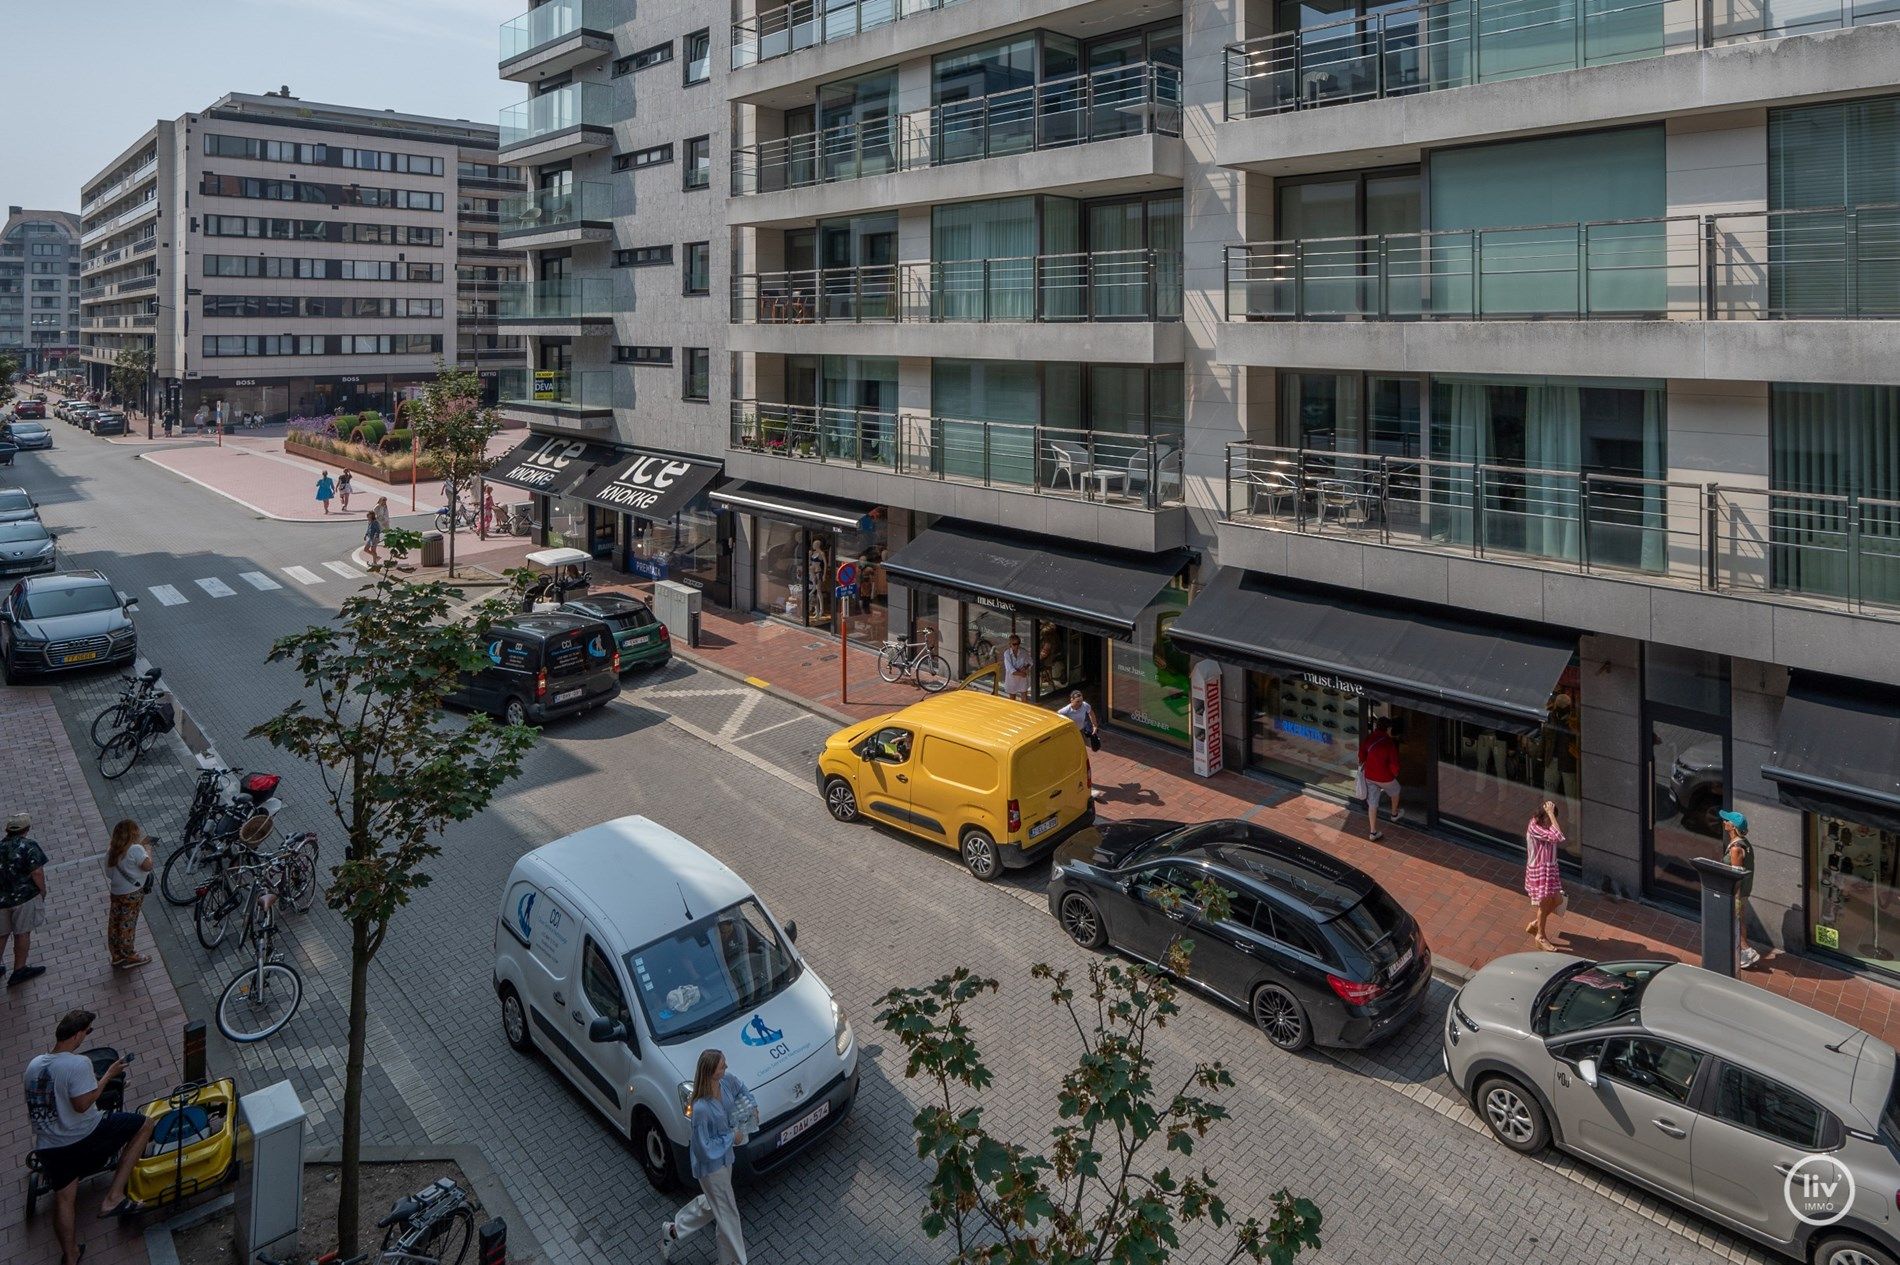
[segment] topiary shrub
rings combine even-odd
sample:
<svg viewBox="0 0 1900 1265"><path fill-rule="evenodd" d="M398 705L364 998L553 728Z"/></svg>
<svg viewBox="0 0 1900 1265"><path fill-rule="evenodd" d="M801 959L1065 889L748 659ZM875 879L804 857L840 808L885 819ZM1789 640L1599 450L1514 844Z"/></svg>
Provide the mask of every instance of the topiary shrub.
<svg viewBox="0 0 1900 1265"><path fill-rule="evenodd" d="M378 446L387 429L387 425L379 418L366 415L358 423L352 433L352 438L355 442L372 447Z"/></svg>
<svg viewBox="0 0 1900 1265"><path fill-rule="evenodd" d="M387 452L408 451L413 443L413 432L406 428L399 428L388 432L382 439L379 445L382 451Z"/></svg>

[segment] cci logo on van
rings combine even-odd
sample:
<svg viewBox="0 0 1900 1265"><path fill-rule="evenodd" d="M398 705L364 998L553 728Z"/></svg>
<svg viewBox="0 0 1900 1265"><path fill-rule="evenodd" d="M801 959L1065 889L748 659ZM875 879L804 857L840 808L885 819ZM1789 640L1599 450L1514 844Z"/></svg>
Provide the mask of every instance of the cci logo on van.
<svg viewBox="0 0 1900 1265"><path fill-rule="evenodd" d="M772 1029L767 1026L760 1015L755 1015L748 1026L740 1031L740 1041L749 1046L762 1047L770 1045L783 1039L783 1030Z"/></svg>

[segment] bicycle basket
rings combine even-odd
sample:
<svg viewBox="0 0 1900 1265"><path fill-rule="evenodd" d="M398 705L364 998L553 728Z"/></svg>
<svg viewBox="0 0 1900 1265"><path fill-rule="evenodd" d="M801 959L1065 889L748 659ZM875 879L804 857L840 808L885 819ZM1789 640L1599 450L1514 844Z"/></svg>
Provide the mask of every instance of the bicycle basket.
<svg viewBox="0 0 1900 1265"><path fill-rule="evenodd" d="M242 792L252 797L254 801L261 803L272 796L280 783L281 779L279 775L272 774L254 773L243 778L240 787Z"/></svg>
<svg viewBox="0 0 1900 1265"><path fill-rule="evenodd" d="M161 697L153 702L149 711L153 731L157 733L171 732L176 726L176 713L174 704L169 697Z"/></svg>
<svg viewBox="0 0 1900 1265"><path fill-rule="evenodd" d="M238 831L238 840L248 848L255 848L267 841L271 833L272 821L269 815L261 812L242 823Z"/></svg>

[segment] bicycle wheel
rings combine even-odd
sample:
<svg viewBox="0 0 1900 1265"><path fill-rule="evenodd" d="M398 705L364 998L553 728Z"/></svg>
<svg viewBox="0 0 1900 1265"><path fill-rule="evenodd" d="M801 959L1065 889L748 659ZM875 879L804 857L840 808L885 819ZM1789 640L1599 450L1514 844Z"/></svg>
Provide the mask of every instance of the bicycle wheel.
<svg viewBox="0 0 1900 1265"><path fill-rule="evenodd" d="M134 730L119 730L98 754L98 763L101 776L108 780L116 779L131 769L137 762L144 746Z"/></svg>
<svg viewBox="0 0 1900 1265"><path fill-rule="evenodd" d="M314 859L300 851L293 853L286 859L284 893L286 901L298 912L305 912L312 906L318 887Z"/></svg>
<svg viewBox="0 0 1900 1265"><path fill-rule="evenodd" d="M207 951L216 950L238 923L245 902L243 893L228 875L220 874L208 886L203 896L198 898L194 912L194 922L197 939Z"/></svg>
<svg viewBox="0 0 1900 1265"><path fill-rule="evenodd" d="M924 654L914 665L915 677L920 687L927 692L932 693L940 692L949 684L951 677L949 663L939 654Z"/></svg>
<svg viewBox="0 0 1900 1265"><path fill-rule="evenodd" d="M91 737L96 747L103 748L109 741L114 731L123 726L128 714L128 706L123 700L108 706L95 717L91 727Z"/></svg>
<svg viewBox="0 0 1900 1265"><path fill-rule="evenodd" d="M420 1254L434 1259L438 1265L459 1265L474 1235L474 1219L470 1209L463 1207L455 1209L430 1228L426 1237L416 1250ZM400 1226L391 1226L386 1230L381 1250L387 1252L396 1247L405 1228Z"/></svg>
<svg viewBox="0 0 1900 1265"><path fill-rule="evenodd" d="M898 648L892 645L886 645L880 651L878 657L878 669L880 677L888 683L894 683L901 679L904 669Z"/></svg>
<svg viewBox="0 0 1900 1265"><path fill-rule="evenodd" d="M221 1033L234 1043L251 1043L267 1038L283 1028L294 1016L300 1004L303 986L300 974L288 964L275 961L261 961L244 970L227 984L220 997L217 1008L217 1024Z"/></svg>
<svg viewBox="0 0 1900 1265"><path fill-rule="evenodd" d="M159 890L165 902L177 906L184 906L193 903L209 869L209 865L203 845L194 843L177 847L166 859L161 871Z"/></svg>
<svg viewBox="0 0 1900 1265"><path fill-rule="evenodd" d="M441 510L435 516L435 529L439 532L447 533L450 529L452 520L447 510Z"/></svg>

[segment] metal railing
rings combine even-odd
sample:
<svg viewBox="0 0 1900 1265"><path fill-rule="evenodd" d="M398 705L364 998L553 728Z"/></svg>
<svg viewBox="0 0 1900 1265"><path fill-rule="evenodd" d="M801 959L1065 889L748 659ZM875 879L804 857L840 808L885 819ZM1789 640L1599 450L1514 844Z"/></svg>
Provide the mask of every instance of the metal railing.
<svg viewBox="0 0 1900 1265"><path fill-rule="evenodd" d="M601 409L613 407L613 372L605 370L563 371L537 371L522 369L507 369L497 375L497 397L501 404L576 409Z"/></svg>
<svg viewBox="0 0 1900 1265"><path fill-rule="evenodd" d="M613 187L605 182L578 182L569 188L538 190L501 199L498 220L502 235L541 232L575 226L589 221L603 222L611 219Z"/></svg>
<svg viewBox="0 0 1900 1265"><path fill-rule="evenodd" d="M98 208L111 202L114 198L153 175L157 169L157 159L155 155L136 169L94 193L81 207L81 217L90 215Z"/></svg>
<svg viewBox="0 0 1900 1265"><path fill-rule="evenodd" d="M613 120L612 93L610 85L589 81L570 84L503 109L499 117L499 148L505 150L577 126L611 127Z"/></svg>
<svg viewBox="0 0 1900 1265"><path fill-rule="evenodd" d="M1276 33L1226 46L1225 118L1238 119L1383 97L1400 96L1764 39L1900 20L1900 0L1822 0L1782 10L1751 0L1428 0L1422 3Z"/></svg>
<svg viewBox="0 0 1900 1265"><path fill-rule="evenodd" d="M153 196L144 199L134 206L114 216L110 219L86 229L82 236L82 245L100 240L121 228L157 210L158 200L155 191Z"/></svg>
<svg viewBox="0 0 1900 1265"><path fill-rule="evenodd" d="M531 282L500 283L497 290L496 319L500 321L569 321L610 319L614 310L611 278L561 278Z"/></svg>
<svg viewBox="0 0 1900 1265"><path fill-rule="evenodd" d="M854 37L865 31L954 5L962 0L831 0L821 5L815 0L800 0L765 10L733 23L731 34L731 68L736 69L812 47Z"/></svg>
<svg viewBox="0 0 1900 1265"><path fill-rule="evenodd" d="M1182 291L1181 256L1175 252L1131 250L954 261L922 261L846 268L743 274L733 278L732 323L787 324L894 321L1057 322L1178 320L1181 316Z"/></svg>
<svg viewBox="0 0 1900 1265"><path fill-rule="evenodd" d="M1226 449L1224 512L1229 521L1249 526L1354 539L1373 544L1433 549L1592 574L1621 575L1705 590L1796 597L1900 616L1900 501L1848 495L1828 495L1389 454L1355 454L1237 442Z"/></svg>
<svg viewBox="0 0 1900 1265"><path fill-rule="evenodd" d="M1250 243L1227 248L1225 312L1228 320L1642 318L1708 319L1881 318L1900 316L1900 203L1884 205L1487 228Z"/></svg>
<svg viewBox="0 0 1900 1265"><path fill-rule="evenodd" d="M1178 437L1122 434L1058 427L937 417L928 414L734 400L731 407L730 448L789 459L841 464L896 474L1149 509L1180 503L1183 491L1181 443Z"/></svg>
<svg viewBox="0 0 1900 1265"><path fill-rule="evenodd" d="M551 0L500 25L499 61L504 63L571 34L586 25L589 6L588 0Z"/></svg>
<svg viewBox="0 0 1900 1265"><path fill-rule="evenodd" d="M1180 135L1181 77L1179 69L1154 62L1111 68L906 113L850 123L733 149L732 186L735 195L748 195L1148 133Z"/></svg>

